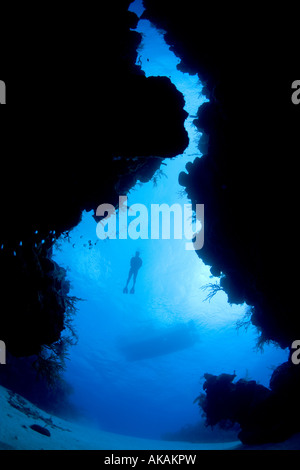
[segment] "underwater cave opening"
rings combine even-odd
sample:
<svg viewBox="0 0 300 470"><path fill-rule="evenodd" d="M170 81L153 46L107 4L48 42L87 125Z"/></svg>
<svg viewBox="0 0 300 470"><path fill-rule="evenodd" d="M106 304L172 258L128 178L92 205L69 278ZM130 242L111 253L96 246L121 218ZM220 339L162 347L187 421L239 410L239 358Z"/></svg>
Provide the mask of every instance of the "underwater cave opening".
<svg viewBox="0 0 300 470"><path fill-rule="evenodd" d="M104 430L141 437L158 438L166 432L174 432L189 424L194 425L201 420L199 409L193 402L201 391L202 376L207 372L214 374L235 372L239 377L252 378L267 386L273 368L285 360L286 352L266 344L263 355L254 350L257 337L256 329L251 326L246 330L236 328L237 321L244 317L248 305L230 305L225 293L219 289L210 301L204 302L207 295L201 288L207 284L219 284L219 279L211 275L210 270L194 252L185 250L185 240L144 239L112 239L100 240L96 233L96 223L91 212L83 212L81 223L69 233L67 238L61 237L54 246L53 259L60 265L68 269L68 277L71 283L71 295L85 300L78 303L78 311L74 321L79 337L78 344L70 349L70 359L67 363L65 378L73 387L72 401L81 412ZM136 203L143 204L147 207L151 204L186 204L190 203L178 182L178 175L195 156L201 157L198 146L200 135L193 123L193 117L206 98L201 94L202 86L197 76L192 76L177 69L178 60L165 43L162 32L157 31L147 20L139 20L137 31L144 35L139 51L138 62L147 76L167 76L184 96L188 116L185 124L189 137L189 145L184 154L172 159L168 159L150 182L137 184L127 195L129 206ZM130 259L138 250L143 264L138 274L134 295L122 293L128 274ZM130 9L142 12L140 2L135 2Z"/></svg>

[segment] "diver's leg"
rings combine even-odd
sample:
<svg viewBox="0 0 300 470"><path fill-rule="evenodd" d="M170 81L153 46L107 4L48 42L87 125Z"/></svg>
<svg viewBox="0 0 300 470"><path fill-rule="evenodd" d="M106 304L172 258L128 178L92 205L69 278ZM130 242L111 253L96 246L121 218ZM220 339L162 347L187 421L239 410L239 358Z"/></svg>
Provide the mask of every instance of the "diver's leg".
<svg viewBox="0 0 300 470"><path fill-rule="evenodd" d="M129 283L131 278L132 278L132 273L133 275L132 268L129 272L127 282L127 287Z"/></svg>
<svg viewBox="0 0 300 470"><path fill-rule="evenodd" d="M126 285L124 289L123 288L123 293L128 293L128 285L132 276L133 272L132 273L132 269L130 269Z"/></svg>
<svg viewBox="0 0 300 470"><path fill-rule="evenodd" d="M133 284L132 288L130 292L132 294L134 294L135 290L134 291L137 275L137 271L134 271L133 276Z"/></svg>
<svg viewBox="0 0 300 470"><path fill-rule="evenodd" d="M126 285L127 288L128 286L128 285L133 274L133 270L131 269L130 269Z"/></svg>

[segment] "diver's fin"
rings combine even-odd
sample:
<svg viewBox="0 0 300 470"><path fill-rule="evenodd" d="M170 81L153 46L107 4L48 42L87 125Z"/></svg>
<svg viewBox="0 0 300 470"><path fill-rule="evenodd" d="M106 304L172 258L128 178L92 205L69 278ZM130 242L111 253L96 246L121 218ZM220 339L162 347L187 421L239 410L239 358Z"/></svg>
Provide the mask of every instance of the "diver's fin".
<svg viewBox="0 0 300 470"><path fill-rule="evenodd" d="M126 286L123 290L123 293L126 294L128 293L128 290Z"/></svg>
<svg viewBox="0 0 300 470"><path fill-rule="evenodd" d="M132 287L131 291L130 289L130 294L134 294L135 292L134 287Z"/></svg>

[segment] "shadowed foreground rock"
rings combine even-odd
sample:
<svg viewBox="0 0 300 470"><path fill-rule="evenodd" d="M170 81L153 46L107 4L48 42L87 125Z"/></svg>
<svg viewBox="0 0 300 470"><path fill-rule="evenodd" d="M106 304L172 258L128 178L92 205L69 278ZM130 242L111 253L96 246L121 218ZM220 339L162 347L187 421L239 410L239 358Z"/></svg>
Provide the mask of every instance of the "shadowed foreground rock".
<svg viewBox="0 0 300 470"><path fill-rule="evenodd" d="M11 104L23 102L27 98L33 112L21 109L13 117L9 115L1 122L1 181L0 189L1 215L0 248L1 298L4 305L1 311L1 340L5 341L8 351L16 356L39 354L42 345L49 345L58 341L65 326L64 320L68 291L66 287L66 273L51 261L52 246L62 233L67 233L80 222L82 210L95 211L100 204L109 203L117 207L119 195L125 195L138 181L145 182L150 180L159 168L164 158L172 158L183 152L189 143L184 124L186 117L183 97L167 77L146 77L136 62L141 35L132 29L137 25L137 16L128 10L131 1L109 2L93 12L89 6L88 11L74 5L71 9L59 6L59 15L54 8L42 14L39 23L34 20L34 7L20 7L19 35L22 39L15 54L4 55L2 64L12 71L10 90ZM15 69L16 63L23 74L19 74ZM17 25L19 16L14 19Z"/></svg>
<svg viewBox="0 0 300 470"><path fill-rule="evenodd" d="M241 429L238 435L243 444L252 445L283 441L287 439L298 430L299 413L298 402L298 393L300 382L300 375L298 369L292 363L288 362L278 367L273 373L270 382L270 389L253 381L248 381L241 379L235 382L236 375L224 374L217 376L209 374L204 374L205 380L203 387L205 394L201 394L197 399L200 407L203 411L207 426L214 426L218 424L225 429L230 428L237 422Z"/></svg>
<svg viewBox="0 0 300 470"><path fill-rule="evenodd" d="M183 3L170 0L143 0L146 10L143 16L165 31L165 39L181 61L178 67L185 72L198 75L209 101L199 108L194 124L203 134L199 146L203 156L188 164L178 179L193 204L205 204L205 245L197 254L211 269L211 274L220 278L220 288L227 293L229 303L250 305L248 321L258 328L260 345L273 340L283 348L289 348L300 332L300 319L295 302L294 280L298 278L298 263L294 260L298 249L298 233L296 229L298 214L298 171L300 106L293 105L291 85L298 76L297 56L299 5L291 12L289 5L263 5L257 1L242 5L231 3L218 4L188 0ZM209 424L224 419L235 419L242 425L241 437L245 442L283 439L295 428L299 431L299 419L292 419L297 407L291 380L299 381L299 370L291 364L273 374L276 385L276 393L252 382L247 383L240 381L235 384L230 376L207 377L206 385L207 398L203 402Z"/></svg>
<svg viewBox="0 0 300 470"><path fill-rule="evenodd" d="M134 29L139 18L128 10L131 0L123 0L94 6L39 6L39 21L36 21L36 6L20 5L17 14L13 11L13 25L9 23L9 12L3 14L8 20L1 28L0 41L3 45L15 30L15 39L1 56L1 66L7 75L0 78L6 80L8 101L15 110L0 118L1 149L1 176L0 193L1 215L0 242L1 307L0 322L0 339L6 342L8 357L7 369L1 369L0 382L24 393L28 399L45 407L45 401L63 405L61 389L66 390L65 386L56 388L50 397L46 389L46 381L55 382L60 375L68 346L73 342L72 315L75 311L76 299L70 297L66 271L51 260L53 245L62 234L67 237L70 230L79 224L83 210L95 212L99 204L108 203L118 207L119 195L124 195L139 181L146 182L152 179L164 159L174 157L182 153L188 145L188 136L184 126L186 116L183 97L167 77L146 77L136 62L141 36ZM31 370L33 364L42 380L36 382ZM67 329L71 331L70 339L62 339ZM28 379L24 384L24 373Z"/></svg>

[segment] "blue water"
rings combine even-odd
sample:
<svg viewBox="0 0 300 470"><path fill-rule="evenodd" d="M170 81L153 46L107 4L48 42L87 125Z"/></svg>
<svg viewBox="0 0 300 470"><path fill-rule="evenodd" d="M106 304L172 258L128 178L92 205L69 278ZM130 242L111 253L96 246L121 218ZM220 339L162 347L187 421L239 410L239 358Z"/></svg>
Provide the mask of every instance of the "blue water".
<svg viewBox="0 0 300 470"><path fill-rule="evenodd" d="M196 423L201 419L198 407L192 402L200 394L205 371L214 374L236 372L238 378L251 378L267 386L274 367L286 360L287 352L270 345L265 347L263 353L255 350L257 332L254 327L236 330L236 322L244 317L247 305L229 305L225 292L218 292L209 302L205 300L207 293L200 289L206 284L218 282L194 252L185 250L186 240L130 240L99 240L96 234L96 224L91 213L84 212L81 223L71 232L68 240L62 237L56 245L53 258L61 265L67 267L72 287L71 294L85 300L79 303L75 323L79 338L78 344L71 348L65 376L74 389L71 400L85 416L105 430L141 437L159 438L165 432L177 431L184 425ZM197 77L181 73L176 67L179 61L164 43L163 36L152 27L148 21L142 20L137 27L144 37L138 60L146 74L167 76L184 95L189 116L185 124L191 143L182 156L164 162L162 169L164 174L147 184L137 184L128 195L128 204L141 203L149 208L151 203L184 204L190 203L178 183L178 176L188 162L200 155L197 145L200 136L192 122L192 117L205 100L201 93L202 87ZM138 249L144 264L138 274L135 295L122 294L128 274L130 259ZM136 4L131 7L140 12L141 8ZM99 201L100 205L110 201Z"/></svg>

